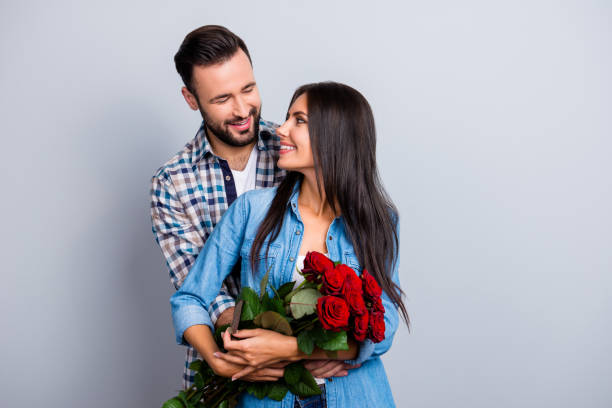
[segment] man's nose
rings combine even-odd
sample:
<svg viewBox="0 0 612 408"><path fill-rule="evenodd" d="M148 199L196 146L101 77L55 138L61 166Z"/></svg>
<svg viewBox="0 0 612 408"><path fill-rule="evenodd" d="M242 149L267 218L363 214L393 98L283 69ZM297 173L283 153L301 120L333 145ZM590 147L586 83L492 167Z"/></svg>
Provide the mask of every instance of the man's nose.
<svg viewBox="0 0 612 408"><path fill-rule="evenodd" d="M249 112L250 111L249 106L243 98L239 97L235 99L234 107L234 111L233 113L236 117L245 118L248 116Z"/></svg>

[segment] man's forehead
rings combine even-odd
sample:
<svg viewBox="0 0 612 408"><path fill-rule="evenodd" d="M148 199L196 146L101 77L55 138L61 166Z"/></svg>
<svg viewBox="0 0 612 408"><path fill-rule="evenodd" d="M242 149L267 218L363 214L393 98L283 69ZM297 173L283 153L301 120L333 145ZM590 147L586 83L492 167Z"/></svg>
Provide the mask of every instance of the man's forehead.
<svg viewBox="0 0 612 408"><path fill-rule="evenodd" d="M212 97L222 94L240 92L241 89L254 81L254 77L252 67L245 53L240 50L230 59L218 64L206 66L193 66L193 75L194 85L201 97ZM207 95L200 95L202 93Z"/></svg>

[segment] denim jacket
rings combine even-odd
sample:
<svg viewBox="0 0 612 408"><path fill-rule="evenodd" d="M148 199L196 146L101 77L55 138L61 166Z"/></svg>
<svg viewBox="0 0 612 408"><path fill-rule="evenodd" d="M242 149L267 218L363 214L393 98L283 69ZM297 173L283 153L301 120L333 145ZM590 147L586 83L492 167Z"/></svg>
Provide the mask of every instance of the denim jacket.
<svg viewBox="0 0 612 408"><path fill-rule="evenodd" d="M260 280L270 267L269 284L277 287L291 280L301 245L304 227L298 209L299 182L288 203L282 227L278 236L271 244L267 255L265 242L257 259L257 273L253 275L250 259L250 250L259 226L263 220L276 193L277 188L271 188L249 191L238 197L226 212L210 236L180 289L170 299L176 337L178 344L186 344L182 334L192 325L207 324L214 333L214 327L208 312L209 306L217 294L225 277L231 272L233 266L241 258L241 285L250 287L259 293ZM352 364L361 363L361 367L349 371L348 376L326 379L326 398L328 407L348 408L353 407L391 407L395 406L382 362L379 357L390 348L399 322L398 310L384 292L382 298L385 309L385 339L376 345L369 340L361 342L357 359L348 362ZM361 274L361 268L340 216L333 220L328 230L326 244L331 260L343 262ZM246 393L240 399L239 407L271 407L294 408L294 395L289 391L283 401L276 401L266 398L260 400ZM398 270L399 258L394 264L392 279L399 286Z"/></svg>

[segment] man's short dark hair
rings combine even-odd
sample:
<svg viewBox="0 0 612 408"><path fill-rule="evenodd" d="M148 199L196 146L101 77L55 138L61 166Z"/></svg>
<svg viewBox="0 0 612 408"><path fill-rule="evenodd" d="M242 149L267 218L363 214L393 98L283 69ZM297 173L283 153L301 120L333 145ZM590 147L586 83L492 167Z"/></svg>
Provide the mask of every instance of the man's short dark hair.
<svg viewBox="0 0 612 408"><path fill-rule="evenodd" d="M184 83L187 89L195 95L195 91L192 83L193 69L195 65L205 66L214 65L229 60L239 49L243 50L251 62L250 55L246 46L242 39L223 26L215 25L205 25L191 32L186 36L174 58L176 68Z"/></svg>

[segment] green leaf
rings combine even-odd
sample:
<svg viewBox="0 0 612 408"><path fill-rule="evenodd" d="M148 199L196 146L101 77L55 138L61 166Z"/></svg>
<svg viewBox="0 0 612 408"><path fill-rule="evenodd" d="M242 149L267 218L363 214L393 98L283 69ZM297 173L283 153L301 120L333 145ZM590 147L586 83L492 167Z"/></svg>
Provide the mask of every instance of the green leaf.
<svg viewBox="0 0 612 408"><path fill-rule="evenodd" d="M226 400L222 401L218 406L218 408L228 408L229 406L229 402Z"/></svg>
<svg viewBox="0 0 612 408"><path fill-rule="evenodd" d="M196 404L201 400L203 395L204 395L204 391L199 391L192 396L189 403Z"/></svg>
<svg viewBox="0 0 612 408"><path fill-rule="evenodd" d="M247 388L247 392L259 399L262 399L266 397L270 389L270 384L266 382L252 382Z"/></svg>
<svg viewBox="0 0 612 408"><path fill-rule="evenodd" d="M290 391L299 396L305 397L308 396L320 395L321 391L311 373L300 363L291 363L285 369L284 378Z"/></svg>
<svg viewBox="0 0 612 408"><path fill-rule="evenodd" d="M283 316L276 312L272 311L266 311L256 316L254 320L253 320L256 325L263 328L272 330L289 336L293 334L291 327L289 323Z"/></svg>
<svg viewBox="0 0 612 408"><path fill-rule="evenodd" d="M241 316L241 321L248 320L253 320L262 310L261 304L258 296L254 290L248 287L243 287L241 291L240 298L244 300L244 304Z"/></svg>
<svg viewBox="0 0 612 408"><path fill-rule="evenodd" d="M297 339L298 346L300 350L309 355L312 354L314 348L315 342L311 332L307 330L302 332L298 334Z"/></svg>
<svg viewBox="0 0 612 408"><path fill-rule="evenodd" d="M194 383L195 385L198 389L203 387L204 385L204 379L201 373L196 373L196 374L194 377Z"/></svg>
<svg viewBox="0 0 612 408"><path fill-rule="evenodd" d="M349 348L347 340L347 336L346 332L342 331L338 332L327 331L318 327L312 330L313 335L316 345L322 349L327 351L348 350Z"/></svg>
<svg viewBox="0 0 612 408"><path fill-rule="evenodd" d="M271 383L270 388L270 389L267 396L271 399L276 401L280 401L283 400L286 395L286 394L289 390L287 386L281 382L274 382L276 383Z"/></svg>
<svg viewBox="0 0 612 408"><path fill-rule="evenodd" d="M162 406L162 408L184 408L185 406L178 397L175 397L165 402Z"/></svg>
<svg viewBox="0 0 612 408"><path fill-rule="evenodd" d="M282 285L281 286L277 291L278 296L282 299L286 297L293 289L295 284L295 281L291 281L293 282L288 282Z"/></svg>
<svg viewBox="0 0 612 408"><path fill-rule="evenodd" d="M268 284L268 280L270 271L272 267L271 265L267 270L260 283L260 297L264 298L263 297L263 295L267 293L266 289Z"/></svg>
<svg viewBox="0 0 612 408"><path fill-rule="evenodd" d="M314 314L316 310L317 299L323 295L315 289L307 288L308 289L303 289L294 294L291 299L290 307L293 318L298 319L306 315Z"/></svg>
<svg viewBox="0 0 612 408"><path fill-rule="evenodd" d="M263 297L262 302L262 306L264 311L269 311L269 310L277 312L282 315L285 316L285 309L282 300L276 297L270 298L267 294Z"/></svg>
<svg viewBox="0 0 612 408"><path fill-rule="evenodd" d="M289 385L294 385L298 383L300 379L301 375L301 369L304 368L302 364L298 363L291 363L285 367L284 376L285 381Z"/></svg>
<svg viewBox="0 0 612 408"><path fill-rule="evenodd" d="M201 370L202 362L203 361L198 359L198 360L193 361L189 366L189 369L200 372Z"/></svg>
<svg viewBox="0 0 612 408"><path fill-rule="evenodd" d="M182 403L183 403L185 407L189 408L189 403L187 400L186 396L187 396L184 390L183 390L179 392L178 397Z"/></svg>
<svg viewBox="0 0 612 408"><path fill-rule="evenodd" d="M215 331L214 337L217 344L223 344L222 334L227 328L231 326L230 324L226 324L216 328Z"/></svg>

